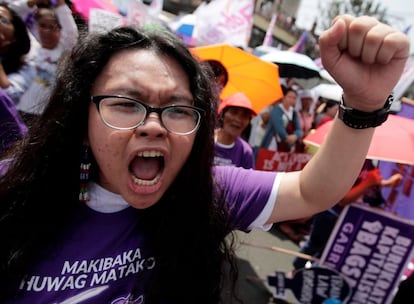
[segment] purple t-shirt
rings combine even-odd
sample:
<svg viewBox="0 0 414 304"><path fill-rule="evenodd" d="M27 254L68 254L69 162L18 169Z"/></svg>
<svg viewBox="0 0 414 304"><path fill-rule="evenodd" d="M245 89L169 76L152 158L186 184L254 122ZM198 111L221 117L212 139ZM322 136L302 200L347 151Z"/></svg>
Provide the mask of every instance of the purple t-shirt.
<svg viewBox="0 0 414 304"><path fill-rule="evenodd" d="M87 304L106 303L110 304L133 303L145 303L143 292L144 286L157 264L152 252L140 227L140 223L136 215L136 210L129 206L121 197L102 188L93 183L90 188L91 201L80 207L77 218L73 221L59 243L49 252L48 257L38 263L29 273L25 285L21 285L24 292L21 298L6 303L18 304L23 303L39 304L50 303L78 303ZM214 174L218 185L226 190L226 196L230 206L230 217L235 229L250 231L252 225L268 206L273 206L273 202L277 192L278 184L275 180L277 173L273 172L257 171L231 167L217 167ZM134 296L130 294L136 281L140 282ZM256 226L260 226L264 223L257 223Z"/></svg>
<svg viewBox="0 0 414 304"><path fill-rule="evenodd" d="M20 116L13 102L10 97L6 94L4 90L0 88L0 153L7 150L15 141L23 137L27 132L27 128Z"/></svg>
<svg viewBox="0 0 414 304"><path fill-rule="evenodd" d="M222 165L231 166L242 167L247 169L254 168L254 156L253 151L250 145L245 141L239 137L237 137L233 145L228 146L215 142L215 154L214 161L215 165Z"/></svg>

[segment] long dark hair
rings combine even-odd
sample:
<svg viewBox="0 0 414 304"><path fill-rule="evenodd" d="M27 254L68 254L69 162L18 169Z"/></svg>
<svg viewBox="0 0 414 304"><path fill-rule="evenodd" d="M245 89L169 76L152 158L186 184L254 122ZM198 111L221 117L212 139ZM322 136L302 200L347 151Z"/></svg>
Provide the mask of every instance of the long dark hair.
<svg viewBox="0 0 414 304"><path fill-rule="evenodd" d="M24 57L30 50L31 45L29 36L27 28L24 22L20 16L6 4L0 2L0 6L6 8L10 13L12 18L11 22L14 28L15 41L10 44L5 52L1 54L2 60L2 64L6 74L9 74L18 71L19 69L25 62Z"/></svg>
<svg viewBox="0 0 414 304"><path fill-rule="evenodd" d="M0 295L6 294L8 283L18 281L36 261L36 257L57 239L79 204L79 167L83 142L88 126L88 111L90 100L90 92L94 82L111 57L119 51L127 49L149 49L174 58L188 74L195 105L205 110L190 156L174 182L157 204L150 208L139 212L143 220L145 230L155 250L158 268L147 292L148 303L157 303L161 298L173 303L181 302L218 303L223 282L223 266L230 264L232 279L236 279L237 271L232 243L234 239L230 233L225 205L218 195L214 195L214 180L211 173L214 153L214 132L217 97L211 88L211 73L197 61L177 38L164 30L153 28L144 30L131 27L122 27L103 34L84 35L68 57L64 58L58 70L56 84L44 113L34 122L27 137L12 150L13 161L7 174L0 181L0 238L2 242L0 253Z"/></svg>

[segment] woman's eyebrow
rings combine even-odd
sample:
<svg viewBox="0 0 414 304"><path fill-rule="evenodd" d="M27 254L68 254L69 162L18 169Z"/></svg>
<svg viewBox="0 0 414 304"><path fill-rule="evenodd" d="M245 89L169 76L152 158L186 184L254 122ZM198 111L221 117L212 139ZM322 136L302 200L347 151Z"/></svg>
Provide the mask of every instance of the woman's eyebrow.
<svg viewBox="0 0 414 304"><path fill-rule="evenodd" d="M151 100L145 92L145 91L135 87L134 88L120 87L121 88L116 88L108 90L105 94L108 95L119 95L133 98L149 104L152 102ZM161 95L160 102L162 104L169 104L182 103L186 104L193 105L194 99L191 93L174 92L170 93L166 93L166 95Z"/></svg>
<svg viewBox="0 0 414 304"><path fill-rule="evenodd" d="M180 96L174 95L169 98L170 102L174 103L175 102L183 102L191 104L194 102L194 99L187 96L178 95Z"/></svg>

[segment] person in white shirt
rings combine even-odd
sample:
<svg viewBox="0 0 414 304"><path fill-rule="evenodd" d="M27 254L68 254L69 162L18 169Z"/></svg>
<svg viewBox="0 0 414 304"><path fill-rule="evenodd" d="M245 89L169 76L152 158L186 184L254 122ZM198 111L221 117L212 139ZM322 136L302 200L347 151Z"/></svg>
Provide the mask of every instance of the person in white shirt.
<svg viewBox="0 0 414 304"><path fill-rule="evenodd" d="M33 44L31 52L31 69L27 71L26 79L30 84L27 89L19 99L16 106L25 121L29 122L31 118L42 113L46 105L46 100L53 85L58 62L64 52L70 50L75 44L78 38L78 29L70 9L66 4L64 0L56 0L56 6L50 5L50 1L40 0L30 0L25 3L27 4L14 2L14 5L21 14L27 14L32 10L34 13L34 26L31 30L38 43ZM49 2L49 7L44 7L45 2Z"/></svg>

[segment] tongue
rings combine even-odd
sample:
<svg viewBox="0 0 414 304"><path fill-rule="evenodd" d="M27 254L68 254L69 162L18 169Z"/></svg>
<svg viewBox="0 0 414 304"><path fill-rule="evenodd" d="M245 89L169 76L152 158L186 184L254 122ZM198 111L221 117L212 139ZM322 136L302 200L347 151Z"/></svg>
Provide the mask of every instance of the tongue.
<svg viewBox="0 0 414 304"><path fill-rule="evenodd" d="M160 170L160 165L159 160L160 159L151 157L151 158L136 157L132 162L130 167L132 172L137 178L145 180L151 180L156 177L156 176Z"/></svg>

